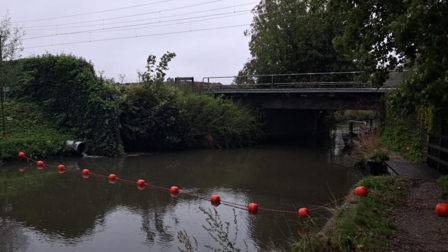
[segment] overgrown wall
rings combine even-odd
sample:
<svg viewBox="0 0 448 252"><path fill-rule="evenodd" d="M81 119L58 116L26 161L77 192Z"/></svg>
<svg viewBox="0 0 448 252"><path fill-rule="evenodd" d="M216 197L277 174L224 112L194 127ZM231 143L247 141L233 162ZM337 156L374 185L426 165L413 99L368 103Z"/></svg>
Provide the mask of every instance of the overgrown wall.
<svg viewBox="0 0 448 252"><path fill-rule="evenodd" d="M112 97L111 92L95 74L93 65L84 59L69 55L58 55L44 54L46 55L24 59L22 63L25 73L23 82L21 86L19 98L39 104L44 110L47 117L59 127L66 128L79 139L88 142L90 154L115 157L124 155L120 133L118 108Z"/></svg>

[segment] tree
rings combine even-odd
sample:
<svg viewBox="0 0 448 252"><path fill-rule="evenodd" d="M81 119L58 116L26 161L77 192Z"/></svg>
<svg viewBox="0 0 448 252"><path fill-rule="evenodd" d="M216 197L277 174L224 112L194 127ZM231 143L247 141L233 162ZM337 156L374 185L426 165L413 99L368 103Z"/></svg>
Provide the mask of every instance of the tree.
<svg viewBox="0 0 448 252"><path fill-rule="evenodd" d="M313 72L330 72L354 70L355 66L351 54L343 50L336 50L333 46L332 41L339 31L332 25L323 23L317 14L307 12L308 7L306 3L302 1L292 0L266 0L259 3L253 10L254 17L251 25L251 29L246 31L245 35L250 37L249 47L252 57L240 72L240 75L249 74L279 74ZM260 79L257 81L267 82L271 82L270 78L267 80ZM279 77L274 81L282 81ZM250 82L252 80L242 80Z"/></svg>
<svg viewBox="0 0 448 252"><path fill-rule="evenodd" d="M118 79L119 79L121 84L123 84L124 81L126 76L125 74L120 74L118 75Z"/></svg>
<svg viewBox="0 0 448 252"><path fill-rule="evenodd" d="M162 56L160 60L158 65L156 67L156 56L152 55L149 55L147 59L147 65L145 66L146 70L142 75L142 79L144 83L145 84L150 86L154 84L162 84L166 75L166 71L170 69L168 69L168 64L176 55L177 54L173 53L168 52Z"/></svg>
<svg viewBox="0 0 448 252"><path fill-rule="evenodd" d="M164 78L168 69L168 64L175 54L167 52L161 58L157 66L155 55L150 55L147 59L146 71L142 75L143 85L135 85L127 87L123 100L120 104L122 137L126 147L131 150L134 149L144 149L155 146L162 147L171 147L185 139L184 135L188 133L187 124L175 104L178 93L176 89L164 84Z"/></svg>
<svg viewBox="0 0 448 252"><path fill-rule="evenodd" d="M380 87L388 77L389 71L407 69L412 70L412 74L400 86L394 101L404 107L406 112L412 112L417 105L428 104L439 109L448 107L448 18L448 1L444 0L432 1L413 0L405 1L371 0L360 1L347 0L324 0L315 2L316 9L326 9L327 23L336 23L343 27L343 33L334 41L337 46L353 51L358 62L366 73L366 77L371 80L375 86Z"/></svg>
<svg viewBox="0 0 448 252"><path fill-rule="evenodd" d="M7 13L4 18L0 23L0 93L1 111L3 130L6 130L4 110L3 106L4 100L4 90L8 86L11 90L13 85L17 83L20 70L20 63L16 59L20 58L23 50L22 41L23 36L25 35L25 31L21 28L17 26L13 27L12 28L11 19Z"/></svg>
<svg viewBox="0 0 448 252"><path fill-rule="evenodd" d="M136 70L138 77L138 83L140 84L141 83L142 71L139 69Z"/></svg>

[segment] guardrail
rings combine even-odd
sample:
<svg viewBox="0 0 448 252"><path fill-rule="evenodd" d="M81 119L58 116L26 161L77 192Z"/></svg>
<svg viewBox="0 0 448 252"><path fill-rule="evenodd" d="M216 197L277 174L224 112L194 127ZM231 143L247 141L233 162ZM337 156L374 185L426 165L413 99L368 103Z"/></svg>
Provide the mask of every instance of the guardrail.
<svg viewBox="0 0 448 252"><path fill-rule="evenodd" d="M203 87L208 90L215 89L271 89L312 88L326 88L330 87L337 88L371 88L372 86L370 82L361 82L356 78L364 72L353 71L351 72L332 72L310 73L277 74L263 75L230 76L206 77L202 79L202 83L208 83ZM390 79L384 83L383 87L390 87L394 88L398 85L408 72L390 72ZM228 84L222 84L210 83L210 80L217 79L229 79L232 78L232 83ZM285 77L291 80L292 81L285 81ZM267 78L271 81L266 82ZM342 79L339 81L333 79Z"/></svg>

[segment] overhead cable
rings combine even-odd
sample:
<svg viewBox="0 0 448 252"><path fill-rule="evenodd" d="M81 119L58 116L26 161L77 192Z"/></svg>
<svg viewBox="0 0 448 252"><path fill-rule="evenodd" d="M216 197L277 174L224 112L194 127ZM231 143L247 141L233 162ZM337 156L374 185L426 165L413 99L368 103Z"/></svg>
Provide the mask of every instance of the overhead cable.
<svg viewBox="0 0 448 252"><path fill-rule="evenodd" d="M86 23L84 22L80 22L63 24L47 26L43 26L25 27L25 30L35 31L38 30L45 30L64 29L79 28L95 26L102 26L114 24L126 23L142 21L150 20L159 19L176 16L182 16L200 13L221 10L225 9L234 8L234 6L231 6L229 7L224 7L193 12L178 14L167 16L149 18L134 20L124 21L109 23L94 24L88 25L75 26L63 27L63 25L75 24L80 23ZM236 7L251 5L255 4L257 2L250 2L252 3L248 3L235 6ZM152 14L174 10L180 8L176 8L174 9L170 9L162 11L154 12L152 12ZM137 15L130 15L128 16L124 16L127 17L133 17ZM101 20L96 20L98 21L102 21L107 20L109 19L105 19ZM117 19L115 18L109 18L112 19ZM188 6L186 7L190 7L192 6ZM145 14L149 14L151 13L147 13ZM89 22L91 21L87 21L85 22ZM217 1L212 1L215 2Z"/></svg>
<svg viewBox="0 0 448 252"><path fill-rule="evenodd" d="M100 13L115 11L120 10L134 8L144 6L152 5L166 2L173 1L171 0L166 0L162 1L139 5L132 6L119 8L106 10L93 12L79 14L63 16L50 18L34 19L35 20L18 21L13 23L22 23L40 21L47 20L62 19L60 18L73 17L87 15L95 14Z"/></svg>
<svg viewBox="0 0 448 252"><path fill-rule="evenodd" d="M44 47L57 46L64 45L77 44L95 42L107 41L118 40L136 38L144 37L157 36L175 34L187 33L192 32L206 31L211 30L215 30L231 28L247 26L251 25L249 24L244 24L240 25L229 26L210 28L193 30L189 30L176 32L162 33L157 34L139 35L123 37L106 39L90 40L81 41L75 42L61 43L57 44L43 45L37 46L25 47L25 49L36 48Z"/></svg>
<svg viewBox="0 0 448 252"><path fill-rule="evenodd" d="M226 13L222 13L210 15L201 16L186 18L176 19L163 21L147 23L138 24L121 26L117 26L108 28L89 30L80 31L64 33L59 33L55 34L36 37L27 38L23 38L23 40L28 40L42 38L58 36L69 35L85 33L98 32L109 30L116 31L116 29L123 28L128 28L127 30L131 30L129 28L134 29L138 29L143 27L136 28L134 27L152 24L161 23L171 22L185 20L194 19L213 16L226 15L235 13L235 12L228 12ZM245 12L249 14L250 10L243 10L245 11L240 11L236 12L237 13ZM192 21L190 22L194 22L196 21ZM127 29L123 29L121 30L125 30Z"/></svg>

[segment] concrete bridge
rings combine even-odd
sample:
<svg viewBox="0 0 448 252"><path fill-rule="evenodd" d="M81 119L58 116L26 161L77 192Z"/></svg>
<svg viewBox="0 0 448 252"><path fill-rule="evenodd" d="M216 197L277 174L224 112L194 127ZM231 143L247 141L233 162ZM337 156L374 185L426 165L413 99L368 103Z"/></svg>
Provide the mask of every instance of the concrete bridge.
<svg viewBox="0 0 448 252"><path fill-rule="evenodd" d="M408 72L395 72L390 74L390 78L385 82L382 88L373 88L371 83L358 81L358 78L362 72L338 72L336 73L307 73L274 75L207 77L203 78L202 91L226 96L261 109L265 112L267 124L264 132L269 136L273 136L297 134L307 134L315 132L320 128L326 111L331 110L378 110L380 106L380 99L385 93L395 89ZM215 82L219 80L232 79L232 83L227 85ZM211 80L213 84L209 86Z"/></svg>

